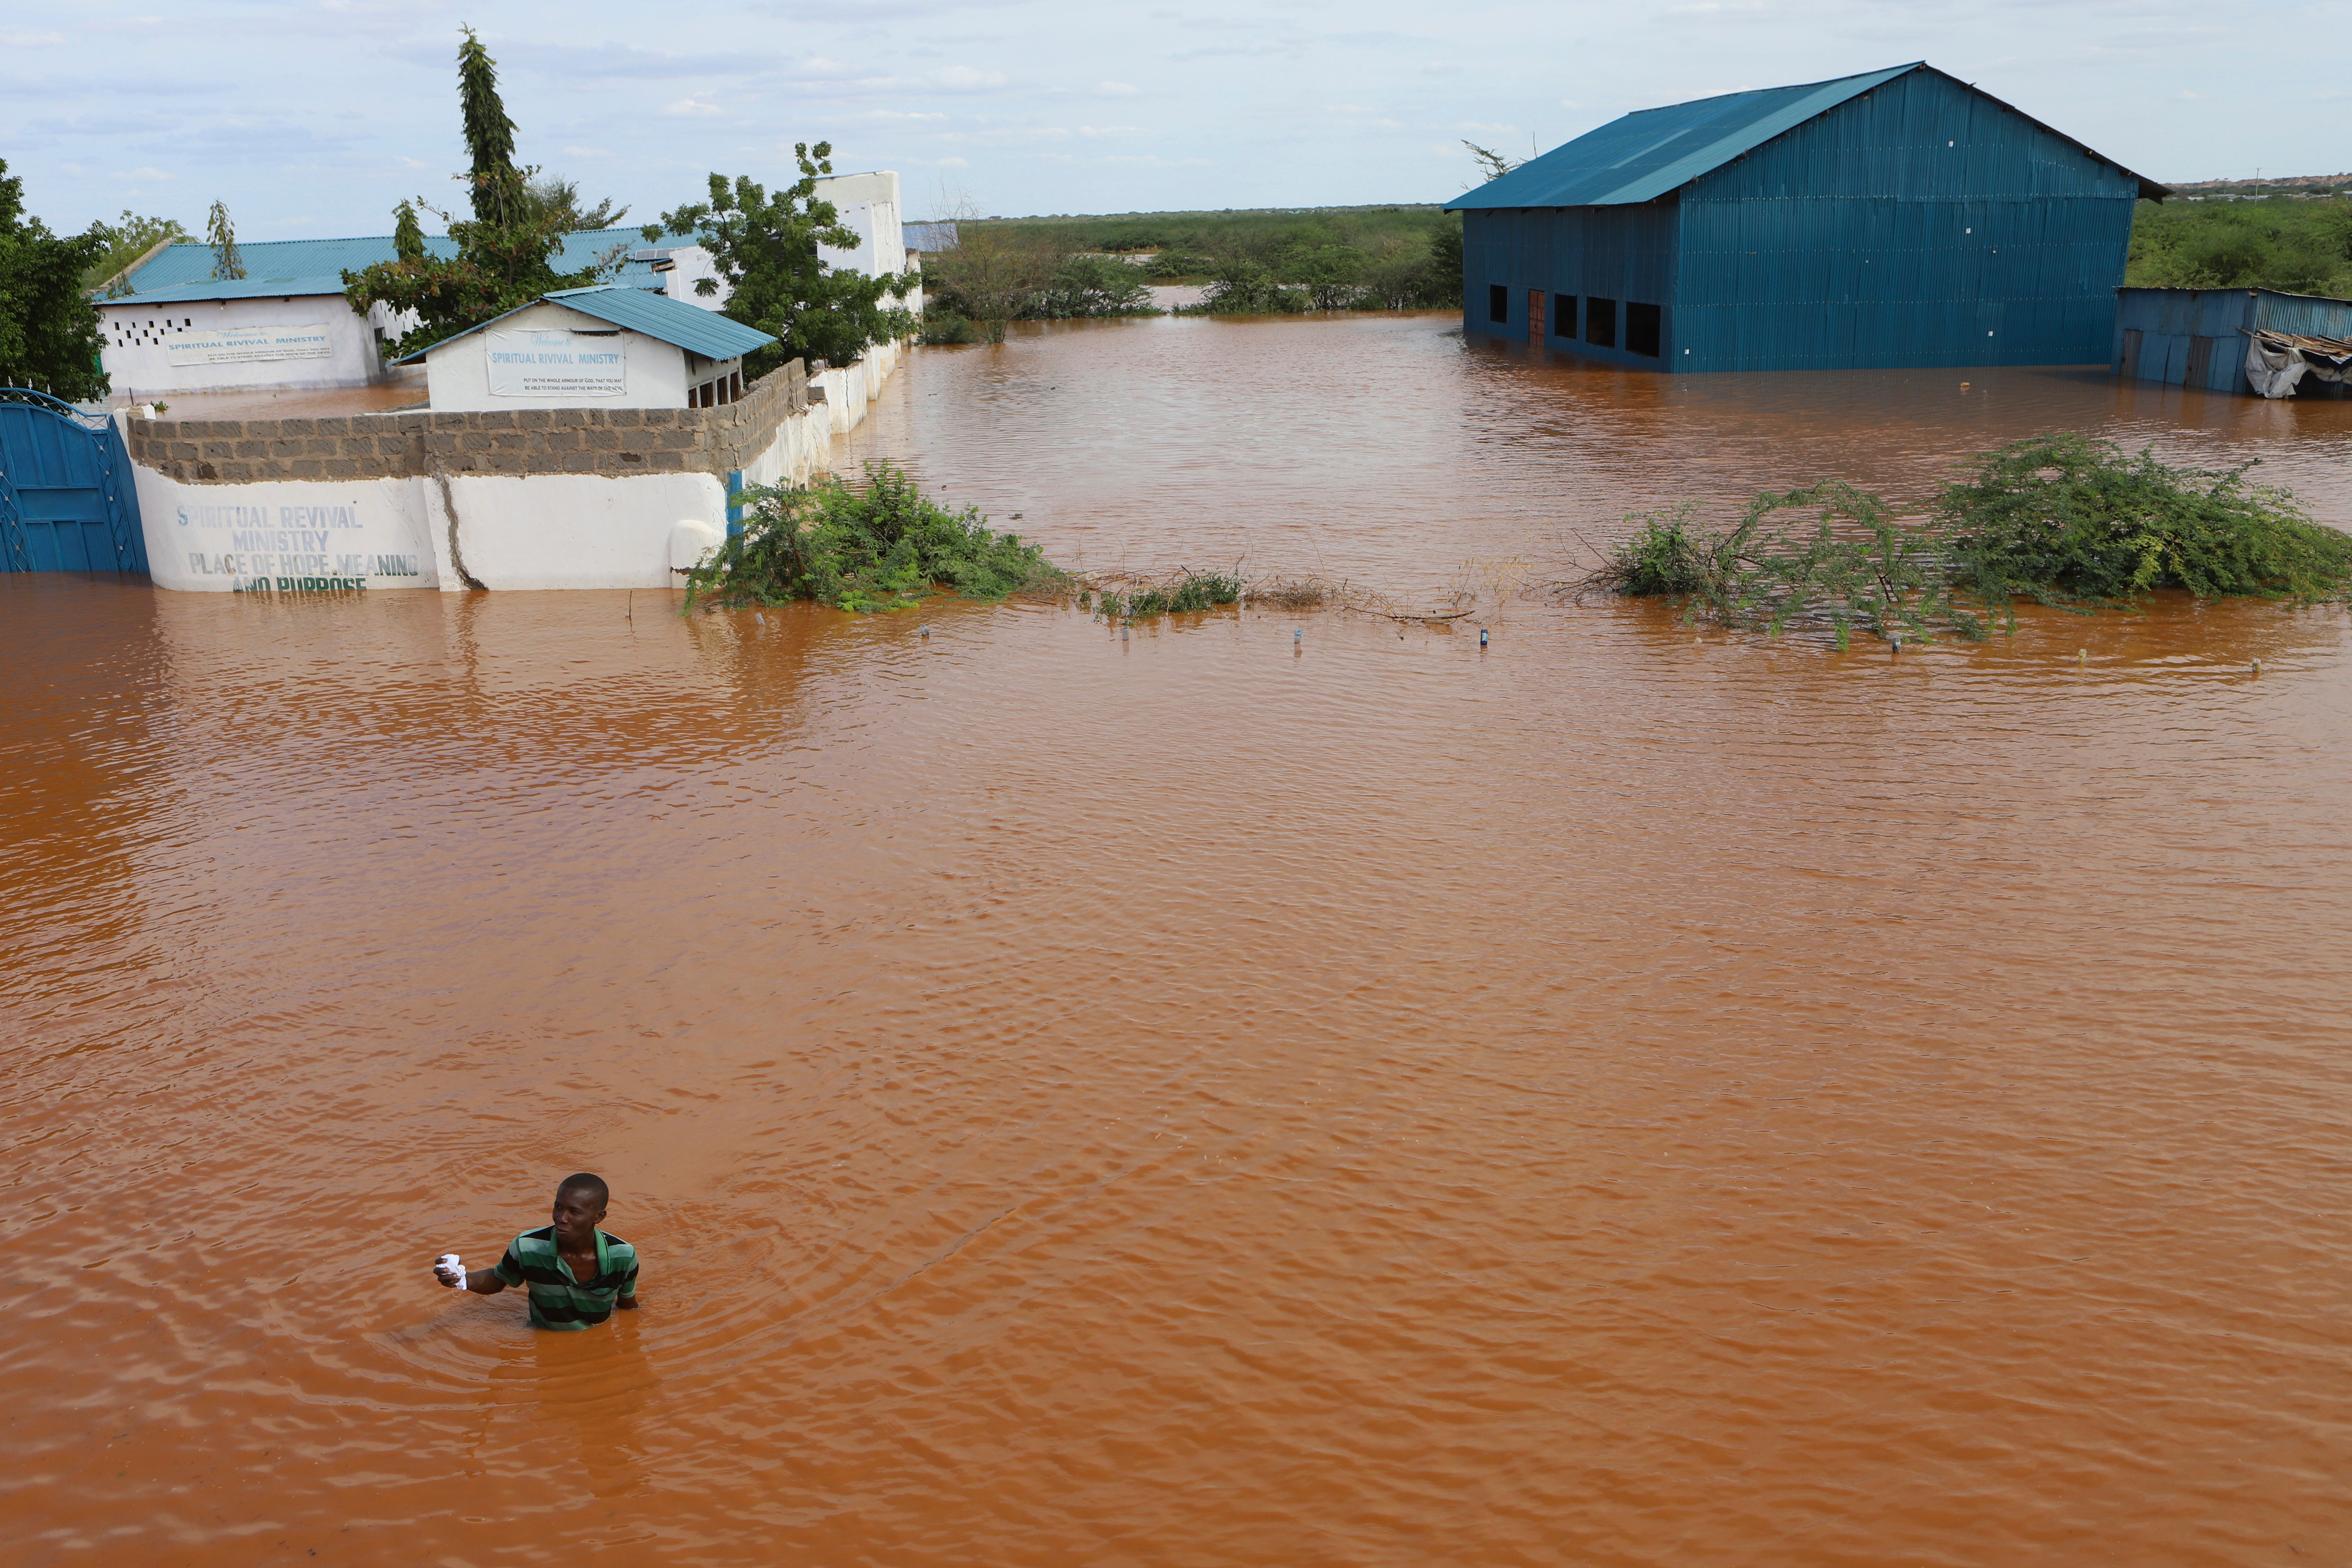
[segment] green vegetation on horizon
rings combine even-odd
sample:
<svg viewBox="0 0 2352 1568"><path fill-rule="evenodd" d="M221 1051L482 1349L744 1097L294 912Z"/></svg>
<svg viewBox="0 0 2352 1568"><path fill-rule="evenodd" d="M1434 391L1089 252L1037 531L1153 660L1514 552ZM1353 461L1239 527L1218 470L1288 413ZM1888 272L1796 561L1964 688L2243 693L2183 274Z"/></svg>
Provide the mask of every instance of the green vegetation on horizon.
<svg viewBox="0 0 2352 1568"><path fill-rule="evenodd" d="M2265 287L2291 292L2352 297L2352 199L2279 195L2262 200L2143 201L2137 204L2126 279L2127 286L2179 288Z"/></svg>
<svg viewBox="0 0 2352 1568"><path fill-rule="evenodd" d="M2246 484L2245 470L2179 469L2073 431L2015 442L1980 456L1931 503L1925 521L1905 521L1883 499L1834 479L1783 494L1760 494L1735 526L1717 532L1697 529L1690 506L1637 518L1638 530L1609 553L1583 585L1621 594L1679 597L1690 619L1774 636L1794 624L1826 625L1842 648L1856 628L1885 638L1980 637L2005 617L2013 628L2016 598L2072 609L2127 605L2157 589L2181 589L2201 598L2249 596L2312 601L2342 598L2352 589L2352 536L2312 521L2285 490ZM1811 530L1795 534L1774 525L1780 512L1811 513Z"/></svg>
<svg viewBox="0 0 2352 1568"><path fill-rule="evenodd" d="M1005 322L1014 320L1160 313L1147 296L1151 282L1207 282L1203 303L1176 307L1182 314L1289 314L1314 310L1440 308L1461 302L1461 221L1433 206L1391 206L1075 217L958 220L959 245L931 256L925 268L931 306L926 323L926 342L1001 342ZM1150 251L1139 264L1116 258Z"/></svg>
<svg viewBox="0 0 2352 1568"><path fill-rule="evenodd" d="M1449 218L1437 205L1394 204L1371 205L982 218L959 223L959 226L1000 226L1027 240L1065 251L1131 252L1162 250L1207 255L1247 246L1277 244L1303 231L1328 243L1349 244L1370 251L1390 237L1418 238Z"/></svg>

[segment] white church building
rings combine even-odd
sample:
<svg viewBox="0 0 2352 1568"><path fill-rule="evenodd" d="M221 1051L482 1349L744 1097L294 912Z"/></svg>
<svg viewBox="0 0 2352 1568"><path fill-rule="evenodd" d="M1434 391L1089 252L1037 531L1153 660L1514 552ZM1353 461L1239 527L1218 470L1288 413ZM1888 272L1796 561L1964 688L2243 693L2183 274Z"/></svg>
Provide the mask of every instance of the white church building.
<svg viewBox="0 0 2352 1568"><path fill-rule="evenodd" d="M239 246L246 278L218 279L212 247L193 241L159 247L131 267L97 300L103 334L101 358L117 402L166 401L174 395L244 390L361 387L415 375L383 363L380 346L414 325L379 305L364 315L351 310L341 274L397 258L393 237L256 242ZM574 272L617 255L617 269L604 284L682 302L715 314L727 302L724 284L712 295L697 293L694 283L716 277L711 257L697 243L651 244L635 226L572 234L551 263L560 272ZM897 173L886 171L821 178L817 195L835 204L842 225L860 237L853 249L821 248L828 265L877 277L902 271L907 264ZM452 257L456 247L445 237L426 239L428 253Z"/></svg>

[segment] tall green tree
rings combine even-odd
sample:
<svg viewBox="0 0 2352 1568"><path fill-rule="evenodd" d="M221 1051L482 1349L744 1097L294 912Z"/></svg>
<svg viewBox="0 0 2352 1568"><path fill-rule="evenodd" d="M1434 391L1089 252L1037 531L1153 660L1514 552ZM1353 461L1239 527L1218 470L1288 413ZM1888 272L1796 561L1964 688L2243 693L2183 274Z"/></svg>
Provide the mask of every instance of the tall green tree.
<svg viewBox="0 0 2352 1568"><path fill-rule="evenodd" d="M247 274L237 245L232 222L225 203L215 200L211 206L208 217L206 242L214 250L215 259L213 276L215 279L242 280Z"/></svg>
<svg viewBox="0 0 2352 1568"><path fill-rule="evenodd" d="M398 313L415 311L419 323L384 343L384 357L394 358L492 320L551 290L591 286L615 268L628 247L620 244L580 271L558 273L552 262L577 223L576 191L559 200L534 200L531 183L541 171L514 163L515 128L499 95L495 63L468 27L458 53L461 118L470 156L470 171L456 177L467 184L472 218L459 218L416 198L395 208L395 260L341 274L348 302L362 315L381 302ZM444 258L427 253L417 215L420 208L443 219L457 255Z"/></svg>
<svg viewBox="0 0 2352 1568"><path fill-rule="evenodd" d="M458 56L460 104L464 132L472 160L468 181L472 209L476 221L504 226L519 216L527 177L513 164L515 125L506 112L497 84L496 66L471 26L466 26Z"/></svg>
<svg viewBox="0 0 2352 1568"><path fill-rule="evenodd" d="M827 267L818 247L854 248L860 237L841 224L836 205L816 197L816 181L832 174L830 143L794 145L802 178L772 195L747 176L709 175L709 200L681 206L642 230L647 241L692 236L713 258L715 270L730 289L723 315L780 339L780 345L747 358L746 374L761 374L792 358L823 359L833 364L856 363L875 342L912 335L918 323L902 303L916 280L909 273L871 278L857 270ZM718 283L706 278L696 286L706 297L718 294Z"/></svg>
<svg viewBox="0 0 2352 1568"><path fill-rule="evenodd" d="M7 176L5 161L0 161L0 384L32 385L70 401L87 401L105 396L111 384L100 362L102 341L96 305L81 283L85 273L107 250L109 241L100 226L73 237L58 237L24 211L21 178Z"/></svg>

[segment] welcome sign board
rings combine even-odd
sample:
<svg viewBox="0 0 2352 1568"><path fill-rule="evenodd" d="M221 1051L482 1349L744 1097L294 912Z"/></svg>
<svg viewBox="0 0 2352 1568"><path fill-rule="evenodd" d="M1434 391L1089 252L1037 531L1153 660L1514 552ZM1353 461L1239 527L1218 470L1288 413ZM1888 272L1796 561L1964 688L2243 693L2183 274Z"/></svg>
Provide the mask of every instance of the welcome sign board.
<svg viewBox="0 0 2352 1568"><path fill-rule="evenodd" d="M291 325L260 325L190 331L173 334L166 342L167 361L173 368L332 357L333 351L326 325L320 323Z"/></svg>
<svg viewBox="0 0 2352 1568"><path fill-rule="evenodd" d="M624 338L617 332L536 330L487 332L488 391L492 396L590 398L615 397L626 395Z"/></svg>

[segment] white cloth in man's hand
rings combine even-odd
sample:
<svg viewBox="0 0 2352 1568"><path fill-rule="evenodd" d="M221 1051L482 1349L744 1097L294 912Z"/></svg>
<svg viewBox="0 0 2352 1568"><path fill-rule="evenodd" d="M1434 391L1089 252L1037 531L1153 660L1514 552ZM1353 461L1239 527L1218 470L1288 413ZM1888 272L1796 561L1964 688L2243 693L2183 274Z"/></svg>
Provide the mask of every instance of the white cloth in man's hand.
<svg viewBox="0 0 2352 1568"><path fill-rule="evenodd" d="M436 1261L436 1273L446 1282L462 1290L469 1288L467 1275L459 1255L453 1253L442 1255Z"/></svg>

